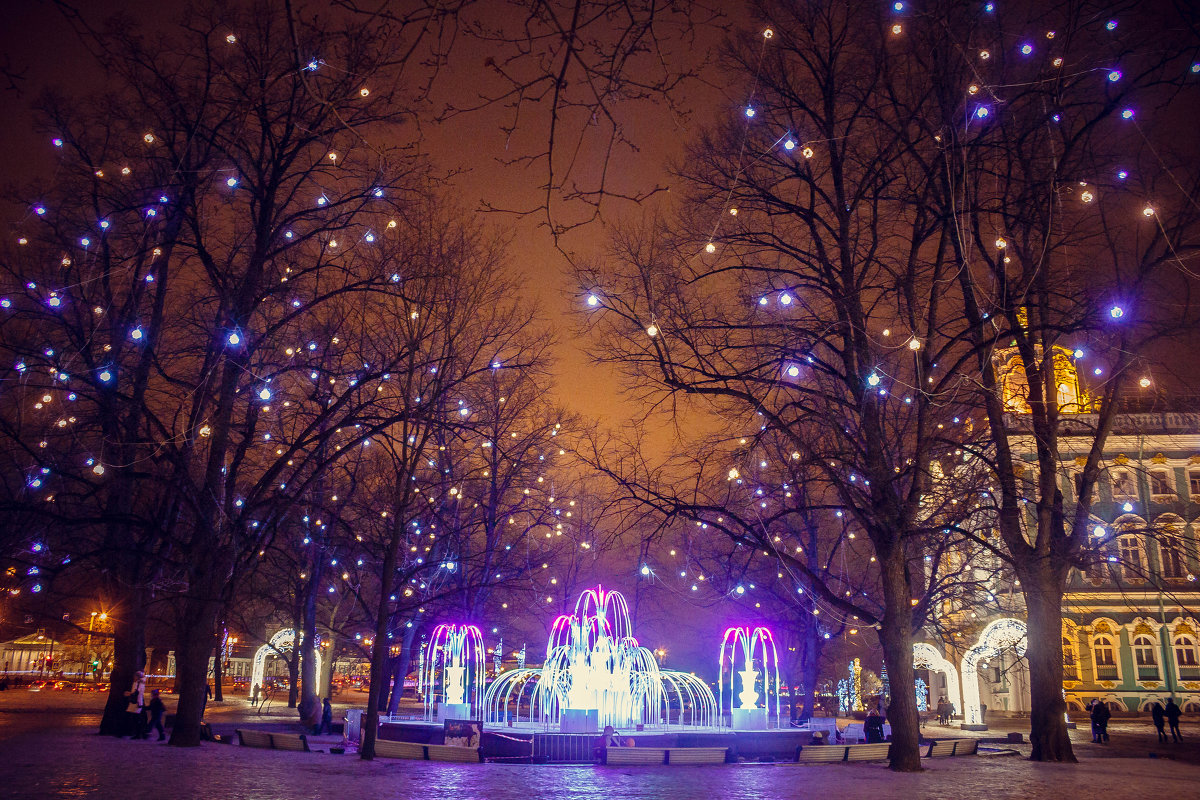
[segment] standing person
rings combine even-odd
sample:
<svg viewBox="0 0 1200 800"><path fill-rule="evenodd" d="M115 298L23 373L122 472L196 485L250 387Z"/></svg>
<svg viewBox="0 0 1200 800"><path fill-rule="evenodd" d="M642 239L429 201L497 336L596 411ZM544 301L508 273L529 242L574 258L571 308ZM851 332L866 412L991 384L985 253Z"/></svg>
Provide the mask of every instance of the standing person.
<svg viewBox="0 0 1200 800"><path fill-rule="evenodd" d="M213 696L211 685L206 683L204 700L202 704L201 721L203 722L208 700Z"/></svg>
<svg viewBox="0 0 1200 800"><path fill-rule="evenodd" d="M1096 700L1092 708L1091 714L1093 734L1093 742L1100 743L1104 743L1108 741L1107 726L1108 721L1111 716L1111 712L1106 703L1100 700Z"/></svg>
<svg viewBox="0 0 1200 800"><path fill-rule="evenodd" d="M319 733L327 735L332 733L332 723L333 713L330 698L326 697L323 701L323 706Z"/></svg>
<svg viewBox="0 0 1200 800"><path fill-rule="evenodd" d="M1182 738L1179 726L1179 720L1182 712L1173 697L1169 699L1164 712L1167 719L1174 742L1179 743Z"/></svg>
<svg viewBox="0 0 1200 800"><path fill-rule="evenodd" d="M132 688L126 695L130 705L134 710L132 739L148 739L146 721L145 688L145 672L140 670L135 673L135 680Z"/></svg>
<svg viewBox="0 0 1200 800"><path fill-rule="evenodd" d="M867 743L882 743L884 739L883 719L873 707L869 712L864 723L864 732Z"/></svg>
<svg viewBox="0 0 1200 800"><path fill-rule="evenodd" d="M160 693L158 689L154 689L151 693L151 699L148 708L150 716L149 726L146 732L148 736L150 730L157 730L159 734L158 741L162 741L166 738L163 722L163 718L166 708L160 697Z"/></svg>
<svg viewBox="0 0 1200 800"><path fill-rule="evenodd" d="M1165 720L1164 709L1160 703L1156 702L1151 706L1151 712L1152 720L1157 732L1158 742L1165 743L1168 739L1164 731Z"/></svg>

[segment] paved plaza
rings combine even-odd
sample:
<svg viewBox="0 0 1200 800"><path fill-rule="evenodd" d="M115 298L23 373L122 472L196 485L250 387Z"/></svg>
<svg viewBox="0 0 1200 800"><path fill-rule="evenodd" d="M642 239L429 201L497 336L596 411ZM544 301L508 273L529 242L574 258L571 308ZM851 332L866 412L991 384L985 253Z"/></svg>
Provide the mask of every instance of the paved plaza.
<svg viewBox="0 0 1200 800"><path fill-rule="evenodd" d="M1148 724L1132 721L1114 726L1113 743L1106 749L1079 742L1079 765L1033 764L1016 755L934 760L922 774L893 774L882 764L809 766L785 765L733 765L713 767L604 768L587 766L463 765L387 760L365 763L352 756L269 751L213 744L189 750L95 735L100 697L0 692L0 795L13 800L39 798L182 798L268 800L275 798L479 798L489 800L535 800L539 798L639 798L737 800L741 798L870 798L874 800L893 798L1042 798L1103 796L1104 800L1195 797L1200 786L1200 764L1196 764L1196 744L1156 748ZM218 732L244 724L282 729L292 723L291 711L259 717L240 700L213 707L210 716ZM318 737L313 746L326 749L337 737Z"/></svg>

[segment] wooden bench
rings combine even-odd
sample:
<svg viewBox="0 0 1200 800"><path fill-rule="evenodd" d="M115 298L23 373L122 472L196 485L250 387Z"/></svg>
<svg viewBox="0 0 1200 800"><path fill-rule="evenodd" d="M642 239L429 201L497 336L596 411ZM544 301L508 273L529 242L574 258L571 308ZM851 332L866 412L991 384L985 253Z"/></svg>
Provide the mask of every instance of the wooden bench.
<svg viewBox="0 0 1200 800"><path fill-rule="evenodd" d="M265 748L270 750L273 746L272 741L272 734L263 731L247 730L238 729L236 731L241 746Z"/></svg>
<svg viewBox="0 0 1200 800"><path fill-rule="evenodd" d="M607 747L605 751L605 765L661 765L666 762L667 748L637 747Z"/></svg>
<svg viewBox="0 0 1200 800"><path fill-rule="evenodd" d="M977 755L978 739L948 739L933 741L924 757L947 757L959 755Z"/></svg>
<svg viewBox="0 0 1200 800"><path fill-rule="evenodd" d="M682 748L667 748L667 764L678 765L721 764L725 763L728 748L722 747L686 747ZM627 748L632 750L638 748Z"/></svg>
<svg viewBox="0 0 1200 800"><path fill-rule="evenodd" d="M480 748L449 745L425 744L427 760L435 761L469 763L477 763L481 762L480 753Z"/></svg>
<svg viewBox="0 0 1200 800"><path fill-rule="evenodd" d="M727 747L678 747L668 748L646 747L612 747L605 750L605 764L610 765L685 765L722 764L726 762Z"/></svg>
<svg viewBox="0 0 1200 800"><path fill-rule="evenodd" d="M426 760L425 745L417 743L404 742L376 739L375 744L375 753L376 757Z"/></svg>
<svg viewBox="0 0 1200 800"><path fill-rule="evenodd" d="M810 745L798 747L796 761L800 763L828 763L841 762L845 760L848 747L843 745Z"/></svg>
<svg viewBox="0 0 1200 800"><path fill-rule="evenodd" d="M312 752L309 747L306 734L272 733L270 735L271 742L274 749L303 752Z"/></svg>
<svg viewBox="0 0 1200 800"><path fill-rule="evenodd" d="M887 742L879 743L850 745L846 747L846 762L859 762L885 760L889 758L889 753L891 744Z"/></svg>

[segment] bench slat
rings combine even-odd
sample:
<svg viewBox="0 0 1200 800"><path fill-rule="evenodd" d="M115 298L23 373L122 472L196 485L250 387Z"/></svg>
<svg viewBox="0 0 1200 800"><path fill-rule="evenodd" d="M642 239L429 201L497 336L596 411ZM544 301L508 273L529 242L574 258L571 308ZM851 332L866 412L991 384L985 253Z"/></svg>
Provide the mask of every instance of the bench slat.
<svg viewBox="0 0 1200 800"><path fill-rule="evenodd" d="M721 747L691 747L689 748L667 748L667 763L679 765L696 764L724 764L726 759L727 748Z"/></svg>
<svg viewBox="0 0 1200 800"><path fill-rule="evenodd" d="M834 745L801 746L796 760L801 763L831 763L845 761L847 747Z"/></svg>
<svg viewBox="0 0 1200 800"><path fill-rule="evenodd" d="M925 757L948 757L954 755L956 745L958 740L940 740L932 743Z"/></svg>
<svg viewBox="0 0 1200 800"><path fill-rule="evenodd" d="M469 763L477 763L481 760L479 748L466 747L450 745L441 745L431 744L426 746L429 761L439 761Z"/></svg>
<svg viewBox="0 0 1200 800"><path fill-rule="evenodd" d="M270 736L274 749L303 752L311 752L305 734L271 733Z"/></svg>
<svg viewBox="0 0 1200 800"><path fill-rule="evenodd" d="M846 748L846 761L851 762L885 760L889 757L890 743L879 743L852 745Z"/></svg>
<svg viewBox="0 0 1200 800"><path fill-rule="evenodd" d="M964 739L958 740L958 746L955 752L955 756L973 755L977 755L978 745L978 739Z"/></svg>
<svg viewBox="0 0 1200 800"><path fill-rule="evenodd" d="M425 760L425 745L415 743L376 739L375 745L375 756L389 758L412 759Z"/></svg>
<svg viewBox="0 0 1200 800"><path fill-rule="evenodd" d="M605 750L605 763L609 765L662 765L665 761L667 748L627 747L612 747Z"/></svg>
<svg viewBox="0 0 1200 800"><path fill-rule="evenodd" d="M265 748L272 749L272 738L270 733L260 731L236 729L236 731L241 746Z"/></svg>

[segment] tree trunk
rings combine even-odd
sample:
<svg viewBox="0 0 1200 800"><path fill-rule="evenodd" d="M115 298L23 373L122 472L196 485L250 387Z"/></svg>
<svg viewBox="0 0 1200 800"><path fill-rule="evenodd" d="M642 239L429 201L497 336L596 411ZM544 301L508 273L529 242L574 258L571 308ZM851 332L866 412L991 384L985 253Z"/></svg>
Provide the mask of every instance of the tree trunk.
<svg viewBox="0 0 1200 800"><path fill-rule="evenodd" d="M293 640L293 648L287 659L289 679L288 708L296 708L298 703L300 668L300 660L299 649L295 644L295 640Z"/></svg>
<svg viewBox="0 0 1200 800"><path fill-rule="evenodd" d="M807 719L812 718L815 712L815 703L816 689L820 672L820 660L823 648L820 638L821 634L815 625L807 625L805 629L805 635L801 645L804 649L801 670L801 684L804 695L801 718Z"/></svg>
<svg viewBox="0 0 1200 800"><path fill-rule="evenodd" d="M374 757L374 747L379 725L380 702L388 676L385 672L385 665L390 650L389 629L392 617L391 609L400 544L403 534L398 522L394 522L389 543L384 557L380 579L380 592L376 613L376 623L372 645L370 679L366 717L363 722L360 750L360 758L371 761ZM404 519L402 515L396 514L396 520Z"/></svg>
<svg viewBox="0 0 1200 800"><path fill-rule="evenodd" d="M185 605L176 654L177 682L179 697L175 724L169 742L173 746L193 747L199 745L201 737L201 725L205 706L208 669L208 660L213 650L213 634L220 611L220 603L210 600L191 598L184 601Z"/></svg>
<svg viewBox="0 0 1200 800"><path fill-rule="evenodd" d="M393 672L393 686L387 710L389 714L398 714L399 704L403 695L405 678L412 661L412 646L418 628L414 625L410 627L405 627L400 655L395 659L395 666Z"/></svg>
<svg viewBox="0 0 1200 800"><path fill-rule="evenodd" d="M223 701L223 661L225 637L227 633L224 624L219 624L216 637L213 661L213 698L214 702Z"/></svg>
<svg viewBox="0 0 1200 800"><path fill-rule="evenodd" d="M920 733L914 686L915 674L913 663L912 610L909 586L905 578L903 558L898 552L880 559L883 580L884 616L879 635L892 687L891 699L886 716L892 727L892 743L890 753L890 768L895 771L914 772L923 770L919 749Z"/></svg>
<svg viewBox="0 0 1200 800"><path fill-rule="evenodd" d="M108 697L101 720L99 733L103 735L120 736L126 733L124 716L128 705L125 695L133 686L135 672L145 667L145 604L139 592L130 597L129 613L111 617L113 629L113 666L109 674L110 686Z"/></svg>
<svg viewBox="0 0 1200 800"><path fill-rule="evenodd" d="M1063 580L1054 569L1040 562L1031 569L1017 570L1027 609L1027 648L1026 655L1030 677L1031 721L1030 738L1032 746L1031 761L1076 762L1066 725L1066 705L1063 695L1062 614Z"/></svg>
<svg viewBox="0 0 1200 800"><path fill-rule="evenodd" d="M306 723L314 708L319 706L315 657L318 649L316 626L316 596L321 578L323 557L318 556L311 568L312 572L303 601L302 610L302 641L299 646L300 666L300 686L301 696L299 706L301 721Z"/></svg>

